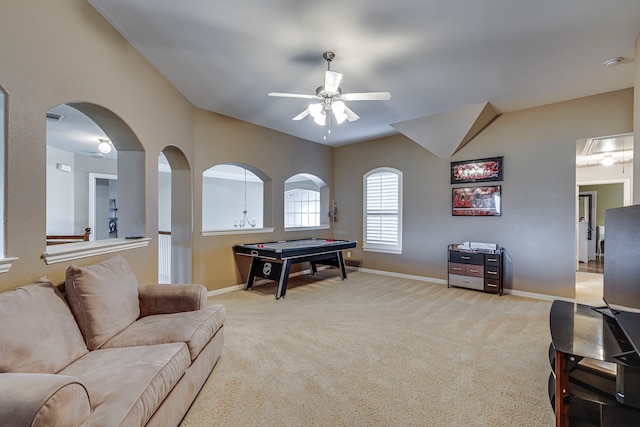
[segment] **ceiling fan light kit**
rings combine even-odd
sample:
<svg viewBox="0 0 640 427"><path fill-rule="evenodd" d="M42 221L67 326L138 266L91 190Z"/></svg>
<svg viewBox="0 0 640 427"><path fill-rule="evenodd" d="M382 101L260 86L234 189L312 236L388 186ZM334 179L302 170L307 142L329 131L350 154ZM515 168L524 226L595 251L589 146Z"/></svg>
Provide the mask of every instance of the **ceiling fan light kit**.
<svg viewBox="0 0 640 427"><path fill-rule="evenodd" d="M391 98L391 94L387 92L343 93L339 85L342 78L342 74L336 71L330 69L331 62L335 57L334 52L324 52L323 57L327 62L327 69L324 84L316 89L316 95L311 95L275 92L270 92L268 96L294 98L311 99L319 101L311 104L299 114L292 119L297 121L301 120L310 115L313 119L315 123L321 126L325 126L328 116L327 111L332 111L336 123L340 124L346 121L352 122L358 120L359 116L348 107L344 101L388 100Z"/></svg>
<svg viewBox="0 0 640 427"><path fill-rule="evenodd" d="M109 140L103 139L99 139L98 149L100 153L104 154L108 154L112 151L112 147Z"/></svg>

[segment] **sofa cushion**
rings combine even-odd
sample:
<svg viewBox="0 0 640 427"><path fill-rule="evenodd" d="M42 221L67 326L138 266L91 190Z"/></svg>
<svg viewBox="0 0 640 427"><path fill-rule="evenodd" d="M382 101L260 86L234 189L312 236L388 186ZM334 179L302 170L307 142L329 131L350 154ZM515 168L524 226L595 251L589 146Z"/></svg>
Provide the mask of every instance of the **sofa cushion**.
<svg viewBox="0 0 640 427"><path fill-rule="evenodd" d="M91 410L88 392L78 379L64 375L43 373L2 373L0 377L0 395L2 399L0 406L0 426L9 426L52 427L78 426L90 416Z"/></svg>
<svg viewBox="0 0 640 427"><path fill-rule="evenodd" d="M103 348L109 348L177 342L183 342L187 344L189 349L191 360L195 359L203 348L211 339L226 320L226 313L224 305L212 305L199 310L186 312L154 315L148 316L136 321L103 345Z"/></svg>
<svg viewBox="0 0 640 427"><path fill-rule="evenodd" d="M0 372L56 373L88 352L80 331L70 310L59 291L48 280L40 283L25 286L0 294L0 334L2 341L0 348Z"/></svg>
<svg viewBox="0 0 640 427"><path fill-rule="evenodd" d="M139 315L138 288L138 282L128 263L122 256L117 255L99 263L84 267L72 265L67 269L65 287L67 299L89 349L93 350L99 347L137 319Z"/></svg>
<svg viewBox="0 0 640 427"><path fill-rule="evenodd" d="M158 345L94 350L70 365L60 373L78 378L88 391L93 413L81 426L85 427L94 426L98 427L111 426L142 426L147 422L182 376L190 364L189 352L184 342Z"/></svg>

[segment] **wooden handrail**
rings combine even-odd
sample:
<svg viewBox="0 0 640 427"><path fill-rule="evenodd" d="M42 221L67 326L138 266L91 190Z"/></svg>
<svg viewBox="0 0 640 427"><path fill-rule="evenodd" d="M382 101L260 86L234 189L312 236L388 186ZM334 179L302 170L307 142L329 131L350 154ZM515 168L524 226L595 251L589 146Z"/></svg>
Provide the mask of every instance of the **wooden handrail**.
<svg viewBox="0 0 640 427"><path fill-rule="evenodd" d="M53 245L71 243L86 241L89 241L89 237L91 233L91 228L86 227L84 235L47 235L46 237L47 245Z"/></svg>

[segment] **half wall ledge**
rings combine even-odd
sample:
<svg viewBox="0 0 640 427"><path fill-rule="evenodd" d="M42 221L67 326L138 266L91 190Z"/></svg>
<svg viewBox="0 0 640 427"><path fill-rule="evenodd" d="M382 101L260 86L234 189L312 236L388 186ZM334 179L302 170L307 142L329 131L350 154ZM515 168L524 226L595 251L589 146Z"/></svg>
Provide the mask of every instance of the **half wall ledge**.
<svg viewBox="0 0 640 427"><path fill-rule="evenodd" d="M137 248L143 247L147 247L151 238L139 238L133 239L118 238L114 239L107 239L103 240L55 245L47 246L46 251L42 253L42 258L47 265L63 262L67 262L72 260Z"/></svg>

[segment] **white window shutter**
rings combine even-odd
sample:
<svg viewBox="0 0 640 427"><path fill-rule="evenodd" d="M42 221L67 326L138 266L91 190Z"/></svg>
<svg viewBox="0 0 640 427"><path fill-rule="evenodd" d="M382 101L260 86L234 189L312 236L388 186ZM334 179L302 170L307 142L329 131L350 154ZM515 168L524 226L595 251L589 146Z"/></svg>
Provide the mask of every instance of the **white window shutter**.
<svg viewBox="0 0 640 427"><path fill-rule="evenodd" d="M401 253L401 210L402 176L401 172L388 168L381 168L370 172L365 177L365 188L364 249L397 253Z"/></svg>

